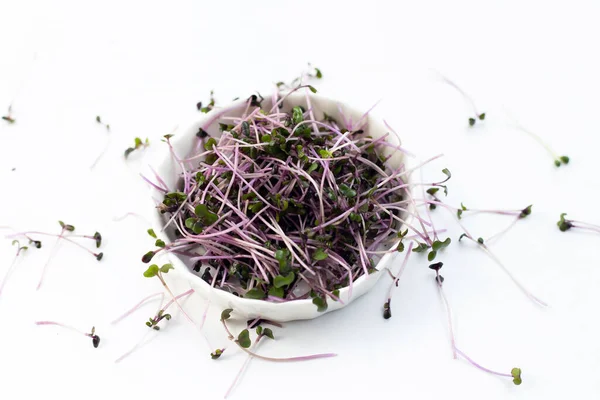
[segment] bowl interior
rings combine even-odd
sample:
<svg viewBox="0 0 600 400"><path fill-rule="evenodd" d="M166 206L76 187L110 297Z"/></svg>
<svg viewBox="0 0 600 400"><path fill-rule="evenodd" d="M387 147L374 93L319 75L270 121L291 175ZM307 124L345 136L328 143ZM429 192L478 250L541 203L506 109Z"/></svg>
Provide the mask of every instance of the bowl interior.
<svg viewBox="0 0 600 400"><path fill-rule="evenodd" d="M318 312L310 299L296 300L278 303L241 298L223 290L213 288L192 271L194 262L182 256L175 256L173 260L179 275L186 277L199 293L225 308L230 307L247 317L258 317L281 321L312 318L324 314ZM306 94L295 92L284 99L282 110L286 112L297 106L313 110L315 118L319 120L324 117L324 113L336 119L341 126L349 130L363 129L365 135L370 135L375 139L388 134L387 141L392 144L400 146L399 138L388 129L383 121L359 111L354 108L322 96L310 93ZM201 127L211 137L218 138L221 134L218 123L232 123L222 117L241 117L247 110L247 101L243 98L223 108L215 109L208 113L202 115L170 139L174 152L181 159L198 153L199 139L195 136ZM342 307L372 288L380 275L380 271L386 268L393 254L389 253L379 259L375 268L379 271L368 275L364 275L354 281L351 293L348 287L341 289L339 296L342 302L335 302L328 299L328 312ZM181 183L182 168L164 147L161 153L156 155L156 160L151 164L157 173L171 191L177 190ZM392 168L397 168L404 163L405 154L390 147L382 147L381 152L390 157L387 164ZM153 214L154 224L157 232L162 230L168 218L155 210ZM262 108L270 109L275 99L271 97L263 99ZM162 193L152 187L152 197L159 203L162 199ZM173 231L167 228L165 241L173 240ZM385 249L397 247L396 242ZM406 212L400 217L405 218L410 214Z"/></svg>

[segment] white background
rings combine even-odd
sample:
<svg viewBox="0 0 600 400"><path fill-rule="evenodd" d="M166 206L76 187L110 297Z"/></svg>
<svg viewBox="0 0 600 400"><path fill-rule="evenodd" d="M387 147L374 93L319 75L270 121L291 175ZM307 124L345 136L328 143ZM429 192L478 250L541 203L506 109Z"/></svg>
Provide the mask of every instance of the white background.
<svg viewBox="0 0 600 400"><path fill-rule="evenodd" d="M523 384L517 388L509 380L488 375L451 356L444 313L427 261L414 254L393 298L393 319L384 321L380 312L390 280L384 276L375 290L347 308L309 322L290 323L274 332L278 341L261 345L263 354L281 356L336 351L338 358L285 365L253 361L231 398L331 398L592 399L600 396L600 330L598 308L600 301L600 235L558 231L555 224L561 211L573 218L600 223L598 173L600 60L597 56L600 10L597 2L465 1L371 2L263 1L2 1L0 9L0 112L13 103L14 126L0 120L0 226L58 232L58 218L75 225L79 233L103 232L105 259L100 262L64 242L50 264L46 281L40 291L34 290L54 240L45 239L43 249L29 249L0 297L0 386L3 399L52 398L222 398L246 356L231 347L218 363L210 360L202 336L178 313L151 342L118 365L113 362L149 332L143 322L156 311L156 300L117 326L109 322L146 295L160 290L158 281L143 279L140 256L152 247L145 222L134 217L116 223L112 219L128 212L149 213L146 188L137 175L144 165L143 152L124 162L122 154L136 136L149 137L153 147L164 146L158 139L173 130L213 88L220 103L296 76L310 61L326 75L317 85L321 93L366 109L382 97L376 114L386 118L401 135L406 146L423 158L444 152L444 159L424 171L429 180L439 178L445 166L453 172L448 202L476 208L519 209L533 203L533 213L491 248L526 286L551 305L545 310L530 303L488 257L471 244L456 243L460 231L442 209L435 212L438 227L448 227L454 243L442 256L446 292L454 311L458 346L485 367L508 372L514 365L523 369ZM512 128L504 109L547 140L558 152L572 157L568 167L555 168L549 155L528 136ZM439 82L432 69L440 70L471 94L487 119L471 130L467 125L469 107L455 90ZM34 326L34 320L56 320L87 330L94 324L103 341L97 350L83 337L58 328ZM486 237L501 229L510 219L465 218L474 235ZM215 348L228 342L218 323L218 310L211 310L206 331ZM109 150L93 172L88 169L109 136L94 120L97 114L112 126ZM0 241L0 273L5 273L15 253L9 239ZM202 299L192 297L185 305L198 321L203 309Z"/></svg>

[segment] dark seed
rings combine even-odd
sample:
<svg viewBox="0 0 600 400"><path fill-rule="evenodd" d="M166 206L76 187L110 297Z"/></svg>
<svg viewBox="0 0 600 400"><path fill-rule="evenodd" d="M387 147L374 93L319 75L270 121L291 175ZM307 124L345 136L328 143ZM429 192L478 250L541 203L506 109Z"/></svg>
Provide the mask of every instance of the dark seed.
<svg viewBox="0 0 600 400"><path fill-rule="evenodd" d="M100 337L97 335L93 335L92 337L92 341L94 348L97 348L99 345L100 341Z"/></svg>

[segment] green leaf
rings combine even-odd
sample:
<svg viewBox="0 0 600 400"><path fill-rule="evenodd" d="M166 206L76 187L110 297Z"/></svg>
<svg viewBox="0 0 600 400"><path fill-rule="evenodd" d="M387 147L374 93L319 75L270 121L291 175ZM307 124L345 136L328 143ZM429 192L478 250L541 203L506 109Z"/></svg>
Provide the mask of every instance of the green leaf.
<svg viewBox="0 0 600 400"><path fill-rule="evenodd" d="M244 295L245 298L252 299L256 299L261 300L267 297L267 296L263 290L259 288L254 288L250 290Z"/></svg>
<svg viewBox="0 0 600 400"><path fill-rule="evenodd" d="M308 85L308 87L312 93L317 93L317 89L310 85Z"/></svg>
<svg viewBox="0 0 600 400"><path fill-rule="evenodd" d="M433 250L430 253L429 251L428 258L427 256L428 260L429 261L433 261L435 258L437 254L437 252Z"/></svg>
<svg viewBox="0 0 600 400"><path fill-rule="evenodd" d="M219 358L220 358L221 354L222 356L223 351L222 349L218 349L214 351L216 352L211 353L211 359L215 360Z"/></svg>
<svg viewBox="0 0 600 400"><path fill-rule="evenodd" d="M273 286L269 289L268 294L270 296L272 296L280 298L284 298L284 289L282 288L278 288Z"/></svg>
<svg viewBox="0 0 600 400"><path fill-rule="evenodd" d="M486 114L484 113L482 113L478 115L479 120L485 120L485 118Z"/></svg>
<svg viewBox="0 0 600 400"><path fill-rule="evenodd" d="M214 146L218 144L217 143L216 139L211 137L211 138L208 139L204 145L205 150L209 151L212 150L213 150Z"/></svg>
<svg viewBox="0 0 600 400"><path fill-rule="evenodd" d="M224 321L230 318L230 315L233 310L234 309L229 308L222 311L221 316L221 321Z"/></svg>
<svg viewBox="0 0 600 400"><path fill-rule="evenodd" d="M218 219L218 218L217 214L211 212L206 205L207 204L198 204L195 208L195 213L202 221L206 226L214 224Z"/></svg>
<svg viewBox="0 0 600 400"><path fill-rule="evenodd" d="M143 146L143 141L138 137L136 137L135 140L135 148L137 149L139 147Z"/></svg>
<svg viewBox="0 0 600 400"><path fill-rule="evenodd" d="M355 190L351 189L350 187L343 183L339 185L339 190L342 195L348 198L351 198L356 197L357 194Z"/></svg>
<svg viewBox="0 0 600 400"><path fill-rule="evenodd" d="M316 74L316 78L321 79L323 77L322 73L320 69L315 67L314 69L315 69Z"/></svg>
<svg viewBox="0 0 600 400"><path fill-rule="evenodd" d="M100 233L99 232L95 232L93 236L93 239L94 237L96 244L96 246L98 249L101 245L102 241L102 237Z"/></svg>
<svg viewBox="0 0 600 400"><path fill-rule="evenodd" d="M210 212L207 207L206 204L198 204L195 208L195 214L199 217L206 217Z"/></svg>
<svg viewBox="0 0 600 400"><path fill-rule="evenodd" d="M290 249L285 248L283 249L279 249L275 251L275 258L279 263L279 267L280 273L284 274L288 274L290 271L290 258L291 254L289 250Z"/></svg>
<svg viewBox="0 0 600 400"><path fill-rule="evenodd" d="M445 167L442 171L442 173L444 173L447 177L447 179L450 179L452 175L451 175L450 171L446 168Z"/></svg>
<svg viewBox="0 0 600 400"><path fill-rule="evenodd" d="M462 219L461 218L463 211L462 209L458 209L457 211L457 215L458 219Z"/></svg>
<svg viewBox="0 0 600 400"><path fill-rule="evenodd" d="M405 246L403 242L399 242L396 249L399 252L403 252L405 248Z"/></svg>
<svg viewBox="0 0 600 400"><path fill-rule="evenodd" d="M360 223L362 220L361 216L359 214L352 212L349 216L350 220L354 222Z"/></svg>
<svg viewBox="0 0 600 400"><path fill-rule="evenodd" d="M143 272L144 277L150 278L158 275L159 269L158 265L154 264L153 264L149 266L147 270Z"/></svg>
<svg viewBox="0 0 600 400"><path fill-rule="evenodd" d="M461 208L463 211L467 211L467 207L463 205L462 201L461 204Z"/></svg>
<svg viewBox="0 0 600 400"><path fill-rule="evenodd" d="M332 153L329 151L325 149L320 149L318 152L321 157L324 158L330 158L332 157Z"/></svg>
<svg viewBox="0 0 600 400"><path fill-rule="evenodd" d="M242 134L246 136L250 136L250 127L247 121L243 121L241 125Z"/></svg>
<svg viewBox="0 0 600 400"><path fill-rule="evenodd" d="M295 275L293 271L291 272L285 276L279 275L274 278L273 285L276 288L281 288L285 286L289 286L294 280L295 279Z"/></svg>
<svg viewBox="0 0 600 400"><path fill-rule="evenodd" d="M469 120L468 121L470 126L474 126L476 122L475 118L469 118Z"/></svg>
<svg viewBox="0 0 600 400"><path fill-rule="evenodd" d="M202 222L196 219L192 227L192 231L196 234L198 234L202 233L203 229L204 226Z"/></svg>
<svg viewBox="0 0 600 400"><path fill-rule="evenodd" d="M559 158L562 163L566 165L567 164L569 163L570 159L568 156L562 156Z"/></svg>
<svg viewBox="0 0 600 400"><path fill-rule="evenodd" d="M431 188L426 191L426 193L427 193L433 196L434 195L439 191L439 188Z"/></svg>
<svg viewBox="0 0 600 400"><path fill-rule="evenodd" d="M521 374L521 369L519 368L514 368L511 370L511 374L513 378L513 382L515 385L519 385L522 383Z"/></svg>
<svg viewBox="0 0 600 400"><path fill-rule="evenodd" d="M149 251L142 257L142 261L143 263L147 263L154 257L155 253L154 251Z"/></svg>
<svg viewBox="0 0 600 400"><path fill-rule="evenodd" d="M147 232L150 236L156 239L157 237L153 229L148 229Z"/></svg>
<svg viewBox="0 0 600 400"><path fill-rule="evenodd" d="M168 271L174 269L172 265L170 264L165 264L160 268L160 272L164 273L168 273Z"/></svg>
<svg viewBox="0 0 600 400"><path fill-rule="evenodd" d="M157 239L155 243L155 246L162 248L164 248L166 245L164 241L160 239Z"/></svg>
<svg viewBox="0 0 600 400"><path fill-rule="evenodd" d="M265 204L261 202L256 202L249 207L249 210L256 214L257 213L263 208L264 208Z"/></svg>
<svg viewBox="0 0 600 400"><path fill-rule="evenodd" d="M451 239L449 238L447 238L444 242L437 240L432 244L432 250L436 251L436 252L446 247L451 243Z"/></svg>
<svg viewBox="0 0 600 400"><path fill-rule="evenodd" d="M192 229L197 220L196 218L187 218L185 221L185 225L188 229Z"/></svg>
<svg viewBox="0 0 600 400"><path fill-rule="evenodd" d="M429 248L430 247L426 244L424 243L418 243L418 246L417 246L413 248L413 252L417 252L418 253L427 251Z"/></svg>
<svg viewBox="0 0 600 400"><path fill-rule="evenodd" d="M244 348L248 348L251 346L251 342L248 329L244 329L244 330L240 332L237 339L237 343L242 347Z"/></svg>
<svg viewBox="0 0 600 400"><path fill-rule="evenodd" d="M335 202L336 200L337 202L337 196L335 192L331 189L329 188L325 188L325 193L329 199Z"/></svg>
<svg viewBox="0 0 600 400"><path fill-rule="evenodd" d="M124 153L124 157L127 158L128 158L129 154L135 150L136 149L129 147L131 148L127 148Z"/></svg>
<svg viewBox="0 0 600 400"><path fill-rule="evenodd" d="M316 249L312 256L312 258L314 261L318 261L325 260L327 257L328 259L328 254L321 248L317 248L319 249Z"/></svg>
<svg viewBox="0 0 600 400"><path fill-rule="evenodd" d="M101 118L102 117L98 116L97 115L96 120L98 123L101 123Z"/></svg>
<svg viewBox="0 0 600 400"><path fill-rule="evenodd" d="M314 297L312 301L313 304L317 306L317 310L318 312L322 312L326 311L328 307L326 299L321 297Z"/></svg>
<svg viewBox="0 0 600 400"><path fill-rule="evenodd" d="M296 125L303 121L303 113L302 109L298 106L297 106L292 109L292 122L295 126Z"/></svg>
<svg viewBox="0 0 600 400"><path fill-rule="evenodd" d="M464 233L460 235L459 240L460 241L461 241L463 237L467 237L469 236L465 233Z"/></svg>
<svg viewBox="0 0 600 400"><path fill-rule="evenodd" d="M272 330L269 328L264 328L263 333L262 331L263 336L265 336L273 340L274 340L274 336Z"/></svg>
<svg viewBox="0 0 600 400"><path fill-rule="evenodd" d="M529 207L524 208L521 212L519 216L520 219L525 218L529 215L531 214L532 210L532 205L527 206Z"/></svg>

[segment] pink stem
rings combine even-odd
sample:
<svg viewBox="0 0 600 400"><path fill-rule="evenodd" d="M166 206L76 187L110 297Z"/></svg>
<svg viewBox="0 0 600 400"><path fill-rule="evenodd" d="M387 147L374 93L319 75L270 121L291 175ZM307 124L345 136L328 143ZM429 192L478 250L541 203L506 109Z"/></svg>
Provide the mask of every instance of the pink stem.
<svg viewBox="0 0 600 400"><path fill-rule="evenodd" d="M148 296L143 299L132 308L128 311L113 321L112 320L111 324L115 324L119 322L134 312L142 305L148 300L152 298L162 294L161 292L157 292Z"/></svg>

